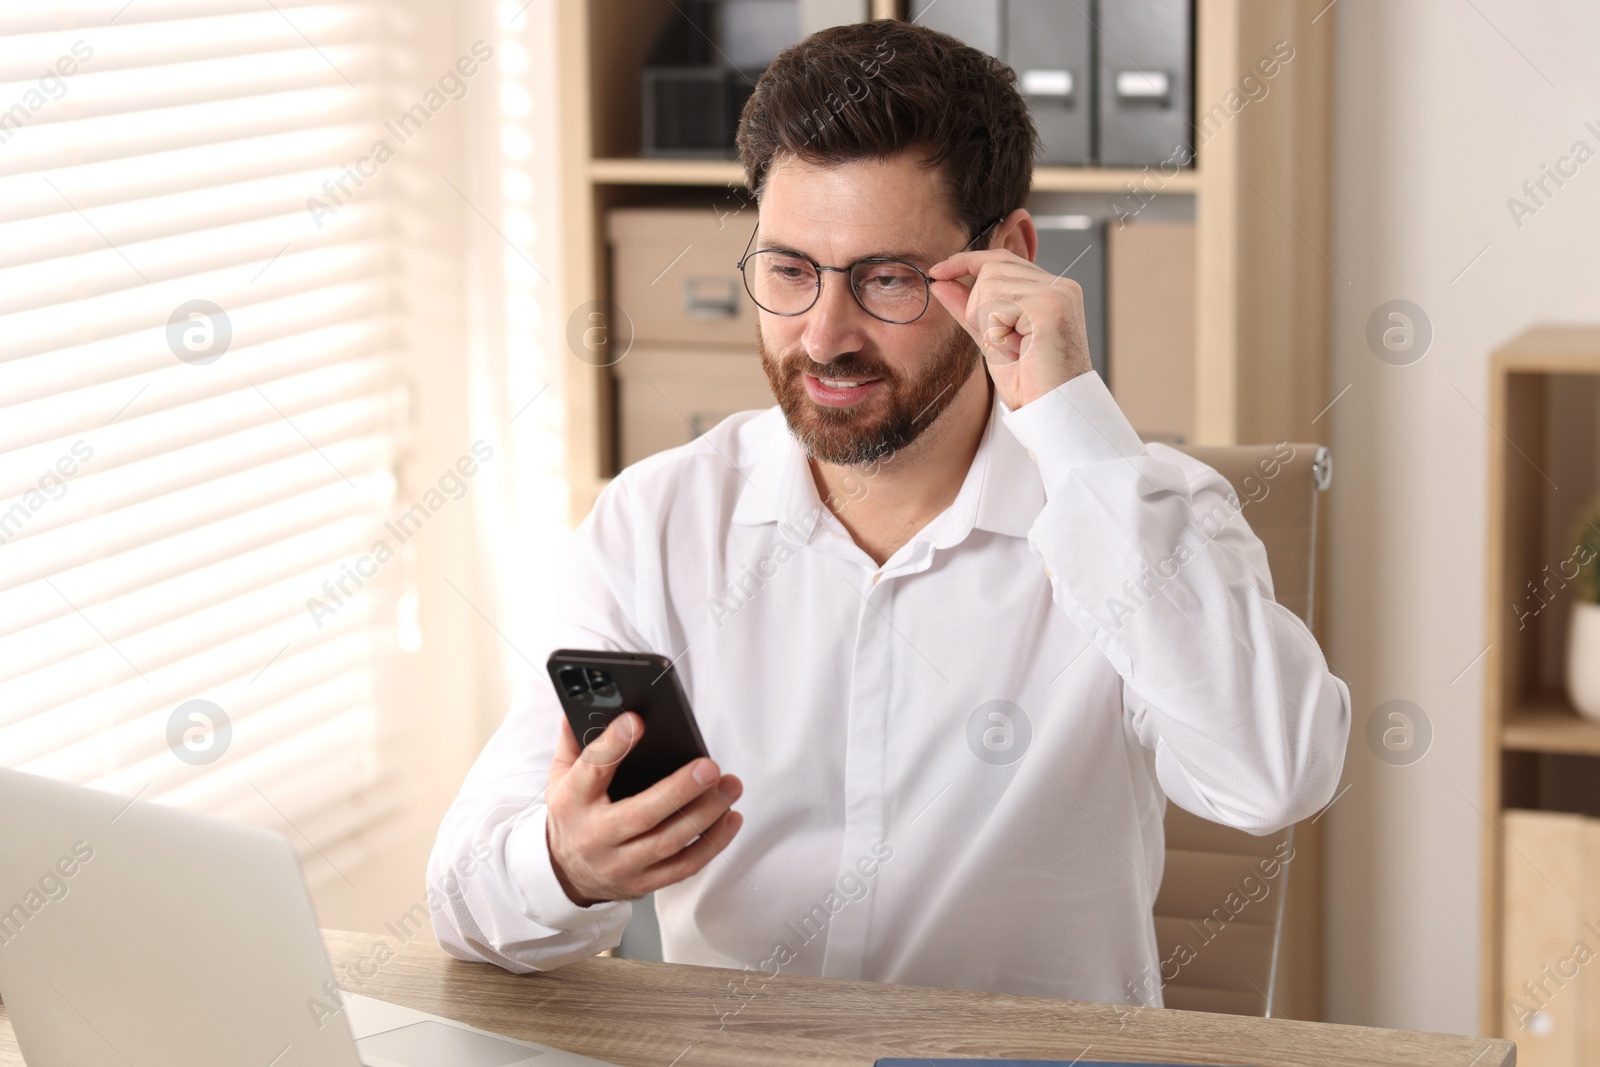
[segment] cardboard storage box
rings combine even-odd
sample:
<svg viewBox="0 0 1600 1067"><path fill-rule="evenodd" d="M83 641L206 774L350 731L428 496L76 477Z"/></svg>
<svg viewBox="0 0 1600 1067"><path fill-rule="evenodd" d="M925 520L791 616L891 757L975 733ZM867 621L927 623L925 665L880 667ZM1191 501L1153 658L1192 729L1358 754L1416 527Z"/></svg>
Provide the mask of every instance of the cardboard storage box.
<svg viewBox="0 0 1600 1067"><path fill-rule="evenodd" d="M626 314L636 344L733 345L754 348L757 310L744 289L737 263L757 222L754 210L720 215L708 207L701 209L659 208L617 208L607 215L607 235L610 242L614 315Z"/></svg>
<svg viewBox="0 0 1600 1067"><path fill-rule="evenodd" d="M1500 983L1503 994L1500 1035L1515 1041L1521 1067L1574 1067L1595 1063L1600 1054L1600 892L1600 821L1574 813L1507 809L1502 820L1507 849L1502 882L1504 917Z"/></svg>
<svg viewBox="0 0 1600 1067"><path fill-rule="evenodd" d="M1180 444L1194 441L1195 395L1195 227L1191 221L1134 221L1125 225L1107 224L1109 384L1113 396L1135 430L1145 439Z"/></svg>
<svg viewBox="0 0 1600 1067"><path fill-rule="evenodd" d="M637 345L613 368L618 381L618 411L620 462L624 467L661 450L688 443L736 411L773 407L776 403L753 346L746 349L673 348Z"/></svg>

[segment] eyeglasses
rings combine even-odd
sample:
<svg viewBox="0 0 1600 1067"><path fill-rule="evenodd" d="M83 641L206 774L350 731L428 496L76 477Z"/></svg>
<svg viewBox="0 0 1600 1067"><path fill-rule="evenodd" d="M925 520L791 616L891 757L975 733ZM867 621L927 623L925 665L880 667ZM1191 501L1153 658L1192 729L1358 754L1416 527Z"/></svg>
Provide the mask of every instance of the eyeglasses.
<svg viewBox="0 0 1600 1067"><path fill-rule="evenodd" d="M848 274L852 293L859 306L872 317L894 324L905 324L919 319L929 307L931 281L921 268L904 260L881 257L866 257L846 267L821 266L804 254L773 249L749 250L757 231L753 230L745 252L736 265L742 274L747 292L760 309L779 316L797 316L810 310L820 296L823 271ZM965 251L1003 220L1004 215L983 227L960 251Z"/></svg>

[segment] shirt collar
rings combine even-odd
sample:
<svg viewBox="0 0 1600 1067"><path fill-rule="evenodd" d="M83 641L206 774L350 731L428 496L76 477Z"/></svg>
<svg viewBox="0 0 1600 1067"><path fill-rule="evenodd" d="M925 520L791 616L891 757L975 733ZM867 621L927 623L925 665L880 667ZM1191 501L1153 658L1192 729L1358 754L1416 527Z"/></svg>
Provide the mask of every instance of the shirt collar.
<svg viewBox="0 0 1600 1067"><path fill-rule="evenodd" d="M945 548L960 542L974 528L1025 538L1046 502L1043 484L1036 465L1002 420L1009 410L995 391L983 437L955 501L928 529L928 537L936 548ZM731 521L744 525L778 522L802 542L809 540L825 513L802 446L791 434L781 408L774 406L761 415L760 450L753 466L747 469Z"/></svg>

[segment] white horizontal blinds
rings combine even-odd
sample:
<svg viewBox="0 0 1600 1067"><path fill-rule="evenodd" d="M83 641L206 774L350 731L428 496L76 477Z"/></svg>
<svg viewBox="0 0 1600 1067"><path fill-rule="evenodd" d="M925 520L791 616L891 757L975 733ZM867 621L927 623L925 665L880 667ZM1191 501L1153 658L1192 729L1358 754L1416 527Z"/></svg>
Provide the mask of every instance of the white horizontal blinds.
<svg viewBox="0 0 1600 1067"><path fill-rule="evenodd" d="M118 0L0 5L0 762L20 769L272 826L289 833L314 884L334 878L402 824L403 805L374 681L395 641L395 595L408 563L369 555L378 540L400 550L405 537L387 528L404 425L397 378L397 197L383 174L355 183L345 168L370 151L399 96L390 79L379 0Z"/></svg>

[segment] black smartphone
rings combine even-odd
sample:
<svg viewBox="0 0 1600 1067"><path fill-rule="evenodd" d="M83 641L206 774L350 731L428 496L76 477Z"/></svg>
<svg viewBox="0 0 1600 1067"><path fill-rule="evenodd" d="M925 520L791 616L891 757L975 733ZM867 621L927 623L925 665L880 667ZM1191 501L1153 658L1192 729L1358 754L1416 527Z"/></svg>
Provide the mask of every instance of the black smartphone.
<svg viewBox="0 0 1600 1067"><path fill-rule="evenodd" d="M618 765L607 792L613 801L637 794L696 758L709 756L691 709L671 661L660 654L566 649L557 649L548 659L547 668L579 747L587 747L622 711L634 711L646 723L643 737Z"/></svg>

